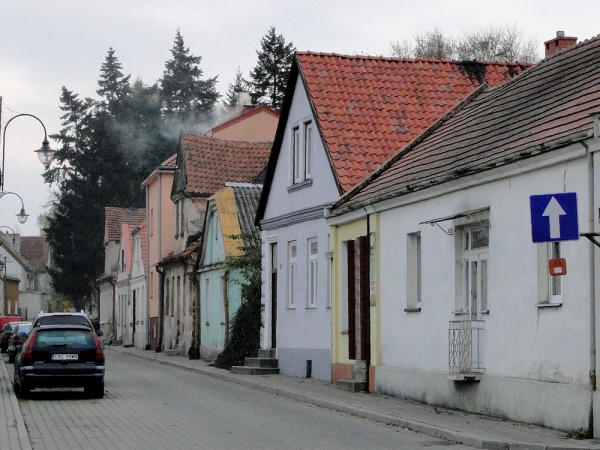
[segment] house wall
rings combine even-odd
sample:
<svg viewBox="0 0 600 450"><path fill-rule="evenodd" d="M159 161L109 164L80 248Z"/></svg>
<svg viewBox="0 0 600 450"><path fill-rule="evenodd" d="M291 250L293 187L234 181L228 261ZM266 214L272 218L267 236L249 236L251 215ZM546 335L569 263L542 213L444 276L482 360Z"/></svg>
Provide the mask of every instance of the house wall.
<svg viewBox="0 0 600 450"><path fill-rule="evenodd" d="M589 243L585 239L561 243L561 251L568 264L568 274L562 278L562 306L538 307L541 285L548 279L545 259L539 260L538 247L545 244L533 244L531 237L529 195L562 192L576 192L578 196L580 232L584 230L588 222L587 168L585 158L561 161L558 153L548 166L526 173L527 164L518 172L491 180L484 173L479 184L471 179L451 183L406 197L403 205L380 212L381 364L376 370L375 387L378 392L429 403L507 418L565 430L587 427L590 398L588 383L589 359ZM488 313L481 316L485 323L485 332L481 341L484 372L479 382L457 382L449 379L449 322L469 318L457 314L456 298L462 294L461 264L460 232L449 236L438 227L419 223L489 206ZM407 233L421 232L422 266L422 303L420 312L407 312ZM472 220L462 218L439 223L446 230L462 225L475 224Z"/></svg>
<svg viewBox="0 0 600 450"><path fill-rule="evenodd" d="M379 214L370 214L369 219L369 224L367 228L367 219L360 219L331 228L333 258L332 281L332 308L334 313L332 319L332 382L336 383L341 380L348 380L353 378L353 367L357 360L349 359L349 352L348 325L343 316L347 314L347 307L342 306L343 302L347 302L347 276L347 254L345 248L345 242L366 235L368 230L371 235L374 246L370 260L371 305L370 310L370 340L371 344L370 366L377 366L381 364L380 343L380 316L379 309L380 288L379 239ZM370 381L375 380L372 375Z"/></svg>
<svg viewBox="0 0 600 450"><path fill-rule="evenodd" d="M107 343L115 340L114 334L116 329L113 325L113 314L115 290L112 283L106 281L102 281L104 282L98 283L100 312L99 318L100 322L100 328L105 335L100 338L103 343Z"/></svg>
<svg viewBox="0 0 600 450"><path fill-rule="evenodd" d="M311 182L292 187L292 127L312 118L309 103L300 79L296 85L288 121L261 226L262 232L262 264L263 272L262 301L264 308L262 316L261 348L271 348L272 308L271 291L271 243L277 243L277 333L276 352L281 373L292 376L307 377L307 361L312 361L312 377L327 381L331 379L331 311L329 305L328 254L329 248L329 229L324 218L324 206L336 200L340 196L325 151L315 129L313 139L311 174ZM308 239L318 239L318 254L317 297L315 307L308 307L308 282L309 276ZM296 300L294 309L289 307L288 274L289 269L288 248L291 241L297 242L297 281L294 296Z"/></svg>
<svg viewBox="0 0 600 450"><path fill-rule="evenodd" d="M148 342L147 302L145 302L146 286L146 281L144 276L139 276L131 279L130 286L130 301L127 307L128 320L131 324L130 329L130 343L141 349L145 349ZM135 301L135 312L134 309L134 299ZM135 323L135 330L133 326Z"/></svg>
<svg viewBox="0 0 600 450"><path fill-rule="evenodd" d="M192 293L191 270L187 271L185 265L179 261L165 266L165 298L164 327L163 350L174 350L182 356L186 356L191 343L193 324L193 316L191 306Z"/></svg>
<svg viewBox="0 0 600 450"><path fill-rule="evenodd" d="M155 349L158 342L159 325L158 321L160 296L160 277L156 269L156 264L162 260L174 248L175 218L175 207L170 197L175 172L157 170L155 175L146 184L146 220L148 245L147 246L147 287L146 291L147 301L147 319L150 326L147 331L151 349Z"/></svg>
<svg viewBox="0 0 600 450"><path fill-rule="evenodd" d="M37 314L41 311L48 311L47 301L47 297L45 293L35 292L21 292L19 295L18 306L21 310L21 317L27 320L31 320L35 318ZM26 309L26 315L23 313Z"/></svg>
<svg viewBox="0 0 600 450"><path fill-rule="evenodd" d="M211 133L212 137L225 140L235 141L264 142L273 141L278 122L278 118L268 112L264 111L245 118L221 130L215 131Z"/></svg>

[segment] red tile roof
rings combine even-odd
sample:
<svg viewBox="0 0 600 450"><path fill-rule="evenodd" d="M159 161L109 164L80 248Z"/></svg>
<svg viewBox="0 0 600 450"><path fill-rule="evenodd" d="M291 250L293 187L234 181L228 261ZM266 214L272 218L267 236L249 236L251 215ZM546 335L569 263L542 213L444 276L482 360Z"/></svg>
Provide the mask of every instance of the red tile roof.
<svg viewBox="0 0 600 450"><path fill-rule="evenodd" d="M425 59L406 59L299 52L295 57L316 115L319 128L343 192L347 191L365 178L406 144L416 137L483 83L493 86L503 83L526 69L530 65L517 63L470 61L465 62Z"/></svg>
<svg viewBox="0 0 600 450"><path fill-rule="evenodd" d="M183 142L186 158L185 169L187 177L185 188L186 193L200 195L212 195L223 187L225 182L251 182L267 164L272 142L255 143L240 141L227 141L201 135L183 134Z"/></svg>
<svg viewBox="0 0 600 450"><path fill-rule="evenodd" d="M176 163L177 153L175 153L159 165L161 166L159 167L172 167L176 166Z"/></svg>
<svg viewBox="0 0 600 450"><path fill-rule="evenodd" d="M42 272L46 271L47 263L48 265L49 245L45 236L22 236L20 239L20 253L29 263L31 267L37 271Z"/></svg>
<svg viewBox="0 0 600 450"><path fill-rule="evenodd" d="M120 241L121 231L121 225L125 223L133 225L138 225L141 221L145 219L145 209L143 208L135 209L131 208L109 207L105 207L105 232L109 241Z"/></svg>
<svg viewBox="0 0 600 450"><path fill-rule="evenodd" d="M458 178L488 170L556 149L587 138L592 133L593 121L591 114L600 110L600 36L554 54L512 81L494 88L486 88L462 108L458 108L425 134L392 158L379 170L336 203L332 212L337 214L388 198L396 197Z"/></svg>

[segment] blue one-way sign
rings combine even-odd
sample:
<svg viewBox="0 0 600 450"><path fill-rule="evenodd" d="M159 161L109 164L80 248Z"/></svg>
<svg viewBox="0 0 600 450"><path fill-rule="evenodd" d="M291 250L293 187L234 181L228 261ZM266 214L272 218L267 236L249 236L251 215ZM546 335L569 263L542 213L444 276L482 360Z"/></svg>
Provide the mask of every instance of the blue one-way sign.
<svg viewBox="0 0 600 450"><path fill-rule="evenodd" d="M534 243L558 241L571 240L575 240L579 239L577 204L577 197L575 192L569 193L561 193L530 196L532 238Z"/></svg>

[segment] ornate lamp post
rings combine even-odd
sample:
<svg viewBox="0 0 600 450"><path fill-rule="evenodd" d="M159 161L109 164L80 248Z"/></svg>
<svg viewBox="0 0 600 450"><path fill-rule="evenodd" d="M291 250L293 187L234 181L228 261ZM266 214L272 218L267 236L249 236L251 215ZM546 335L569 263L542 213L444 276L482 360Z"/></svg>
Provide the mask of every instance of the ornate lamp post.
<svg viewBox="0 0 600 450"><path fill-rule="evenodd" d="M2 137L2 163L0 175L0 190L4 191L4 178L5 170L4 166L5 160L5 147L6 129L13 120L19 117L27 116L36 119L42 126L44 130L44 137L41 148L34 151L37 153L41 163L43 164L45 168L48 168L54 157L55 150L51 149L47 137L47 132L44 124L39 118L31 114L24 113L22 114L18 114L13 117L5 124Z"/></svg>
<svg viewBox="0 0 600 450"><path fill-rule="evenodd" d="M11 231L12 235L12 241L13 247L16 243L16 239L15 236L16 234L14 230L11 227L7 226L0 226L0 229L5 228L6 228Z"/></svg>
<svg viewBox="0 0 600 450"><path fill-rule="evenodd" d="M4 197L3 196L8 194L15 195L21 200L22 206L20 213L16 215L18 219L19 223L24 224L29 216L25 211L24 204L23 200L20 195L14 192L12 192L0 191L0 198Z"/></svg>

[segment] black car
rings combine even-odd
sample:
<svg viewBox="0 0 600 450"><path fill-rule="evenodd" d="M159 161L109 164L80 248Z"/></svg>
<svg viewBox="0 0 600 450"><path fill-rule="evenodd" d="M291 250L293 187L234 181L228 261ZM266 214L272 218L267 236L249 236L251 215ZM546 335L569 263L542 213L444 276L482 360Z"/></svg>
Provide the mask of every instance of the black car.
<svg viewBox="0 0 600 450"><path fill-rule="evenodd" d="M17 324L11 336L7 350L8 354L8 362L13 363L16 355L20 350L23 343L27 337L31 329L32 322L22 322Z"/></svg>
<svg viewBox="0 0 600 450"><path fill-rule="evenodd" d="M13 387L15 392L21 398L27 398L33 388L81 387L94 398L102 398L104 394L105 359L103 349L95 332L87 326L73 325L41 325L32 329L21 350L17 355L14 361L14 370Z"/></svg>
<svg viewBox="0 0 600 450"><path fill-rule="evenodd" d="M0 335L0 353L6 353L7 351L10 339L12 336L14 329L20 322L14 321L16 322L11 322L7 323L3 326L2 331Z"/></svg>
<svg viewBox="0 0 600 450"><path fill-rule="evenodd" d="M43 325L79 325L86 326L96 331L96 333L99 337L103 336L103 330L96 330L91 320L83 312L79 313L69 312L71 313L41 313L33 320L33 328Z"/></svg>

